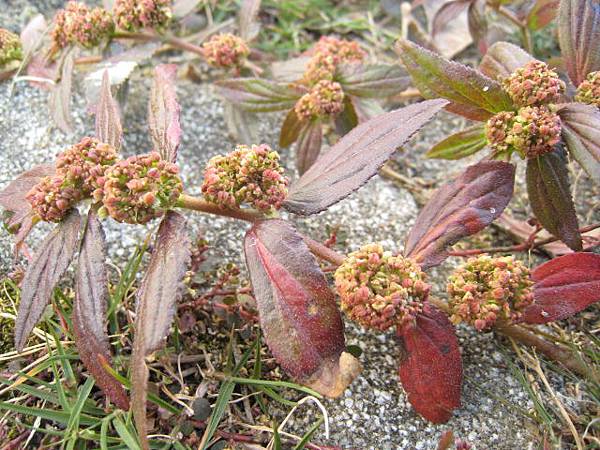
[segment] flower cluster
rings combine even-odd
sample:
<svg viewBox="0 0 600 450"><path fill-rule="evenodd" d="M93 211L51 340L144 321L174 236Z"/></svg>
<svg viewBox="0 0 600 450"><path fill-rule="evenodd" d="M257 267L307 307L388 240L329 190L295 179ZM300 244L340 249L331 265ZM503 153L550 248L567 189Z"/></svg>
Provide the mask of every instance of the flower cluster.
<svg viewBox="0 0 600 450"><path fill-rule="evenodd" d="M20 38L15 34L5 29L0 28L0 66L2 66L9 62L14 60L18 60L22 59L22 48Z"/></svg>
<svg viewBox="0 0 600 450"><path fill-rule="evenodd" d="M257 145L251 147L240 145L232 152L224 156L213 157L208 163L205 170L202 191L206 200L223 208L237 208L244 202L259 210L266 211L279 208L287 194L288 179L283 175L283 169L279 163L279 155L267 145Z"/></svg>
<svg viewBox="0 0 600 450"><path fill-rule="evenodd" d="M101 8L95 8L91 9L81 2L71 1L67 4L65 9L59 11L54 18L54 26L51 33L51 37L53 44L56 49L60 49L72 44L76 44L86 48L91 48L96 46L110 34L114 29L114 24L110 13Z"/></svg>
<svg viewBox="0 0 600 450"><path fill-rule="evenodd" d="M136 155L118 162L106 170L102 185L93 193L95 201L103 201L103 210L116 221L135 224L143 224L162 215L178 201L183 189L182 182L178 174L178 166L162 159L157 152L143 155Z"/></svg>
<svg viewBox="0 0 600 450"><path fill-rule="evenodd" d="M463 322L471 324L479 331L487 329L494 325L497 320L504 320L510 323L517 321L521 316L524 309L533 303L533 283L529 276L529 269L521 262L516 260L511 256L493 258L487 255L483 255L476 258L471 258L450 276L447 288L451 313L451 321L456 324Z"/></svg>
<svg viewBox="0 0 600 450"><path fill-rule="evenodd" d="M32 209L41 220L49 222L60 222L82 197L81 191L78 187L66 180L65 176L61 174L45 177L27 193L26 198L31 205Z"/></svg>
<svg viewBox="0 0 600 450"><path fill-rule="evenodd" d="M488 120L485 126L485 131L487 140L491 148L496 155L510 150L510 146L508 142L515 116L514 112L505 111L497 114Z"/></svg>
<svg viewBox="0 0 600 450"><path fill-rule="evenodd" d="M215 35L201 46L204 57L209 65L221 68L238 68L242 65L244 60L249 55L250 50L243 39L229 33Z"/></svg>
<svg viewBox="0 0 600 450"><path fill-rule="evenodd" d="M600 71L595 71L588 74L586 78L577 88L575 100L582 103L593 105L600 107Z"/></svg>
<svg viewBox="0 0 600 450"><path fill-rule="evenodd" d="M341 64L358 63L363 61L366 55L358 43L351 41L338 39L333 37L323 36L315 45L312 52L312 56L308 64L303 80L307 85L312 85L322 80L332 80L337 67Z"/></svg>
<svg viewBox="0 0 600 450"><path fill-rule="evenodd" d="M131 31L135 31L146 28L150 28L159 29L165 27L171 19L172 15L170 5L172 0L116 0L113 8L113 12L117 26L121 29Z"/></svg>
<svg viewBox="0 0 600 450"><path fill-rule="evenodd" d="M321 117L338 115L343 109L344 94L341 86L339 83L327 80L322 80L312 87L308 93L303 95L297 102L295 106L295 112L300 120L308 120Z"/></svg>
<svg viewBox="0 0 600 450"><path fill-rule="evenodd" d="M517 106L524 106L541 105L558 101L565 88L565 83L559 78L557 73L553 70L545 63L535 60L518 69L509 76L502 80L503 87Z"/></svg>
<svg viewBox="0 0 600 450"><path fill-rule="evenodd" d="M394 325L405 323L414 319L418 313L422 311L424 302L427 300L430 288L428 284L424 281L425 275L418 264L411 260L400 256L393 256L391 252L383 250L382 246L377 244L367 244L357 251L349 254L342 265L335 271L335 285L341 299L341 308L352 319L364 326L384 330Z"/></svg>

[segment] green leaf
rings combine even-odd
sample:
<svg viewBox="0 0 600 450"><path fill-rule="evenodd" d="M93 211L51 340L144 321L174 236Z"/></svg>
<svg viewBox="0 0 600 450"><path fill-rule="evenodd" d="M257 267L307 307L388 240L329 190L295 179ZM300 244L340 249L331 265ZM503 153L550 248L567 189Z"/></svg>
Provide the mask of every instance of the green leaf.
<svg viewBox="0 0 600 450"><path fill-rule="evenodd" d="M86 381L83 386L79 390L79 394L77 400L73 406L67 427L67 433L70 432L76 436L79 428L79 419L80 415L94 385L94 379L90 377Z"/></svg>
<svg viewBox="0 0 600 450"><path fill-rule="evenodd" d="M231 102L248 111L257 112L267 112L287 110L293 107L298 99L305 93L305 89L293 84L255 78L237 78L218 82L219 92L224 98Z"/></svg>
<svg viewBox="0 0 600 450"><path fill-rule="evenodd" d="M321 417L306 433L294 448L294 450L300 450L304 449L306 445L307 445L314 434L323 423L325 418Z"/></svg>
<svg viewBox="0 0 600 450"><path fill-rule="evenodd" d="M353 64L340 67L335 80L341 84L345 94L365 98L384 98L392 96L405 90L410 84L410 77L404 69L404 68L398 65L388 65L382 64L370 65Z"/></svg>
<svg viewBox="0 0 600 450"><path fill-rule="evenodd" d="M509 97L502 89L500 84L474 69L456 62L447 60L436 54L404 39L400 39L397 45L397 50L407 70L412 77L414 84L425 98L444 98L453 102L445 108L452 112L473 120L484 121L496 113L515 109Z"/></svg>
<svg viewBox="0 0 600 450"><path fill-rule="evenodd" d="M429 158L433 158L453 160L464 158L473 154L484 148L487 144L484 127L481 125L475 125L460 132L452 135L438 143L425 154Z"/></svg>
<svg viewBox="0 0 600 450"><path fill-rule="evenodd" d="M136 438L132 432L122 420L118 415L113 420L113 424L117 432L121 438L130 450L142 450Z"/></svg>
<svg viewBox="0 0 600 450"><path fill-rule="evenodd" d="M11 411L20 414L32 416L62 424L67 425L70 419L70 412L58 411L35 407L30 407L4 402L0 402L0 410ZM87 415L81 414L79 417L80 424L87 426L97 425L98 419Z"/></svg>
<svg viewBox="0 0 600 450"><path fill-rule="evenodd" d="M570 103L562 107L558 113L562 121L562 137L570 153L596 183L600 182L600 111L594 106L577 103Z"/></svg>
<svg viewBox="0 0 600 450"><path fill-rule="evenodd" d="M537 158L528 160L526 175L527 186L530 204L535 215L541 224L551 233L560 239L568 246L575 251L582 251L582 245L581 235L578 230L578 222L570 190L568 173L565 156L563 150L558 150L539 156Z"/></svg>

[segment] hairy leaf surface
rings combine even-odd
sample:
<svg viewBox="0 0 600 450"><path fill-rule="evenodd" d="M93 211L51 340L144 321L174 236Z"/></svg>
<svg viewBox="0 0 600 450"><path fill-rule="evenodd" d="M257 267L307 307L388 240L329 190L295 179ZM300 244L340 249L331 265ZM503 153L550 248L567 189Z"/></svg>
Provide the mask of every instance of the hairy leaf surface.
<svg viewBox="0 0 600 450"><path fill-rule="evenodd" d="M479 67L482 72L491 78L497 80L507 77L518 68L522 67L529 62L536 59L516 45L506 42L497 42L490 47L481 62Z"/></svg>
<svg viewBox="0 0 600 450"><path fill-rule="evenodd" d="M249 111L256 112L267 112L287 110L293 107L298 99L305 93L306 90L289 83L272 81L263 79L253 78L237 78L218 82L219 92L225 99Z"/></svg>
<svg viewBox="0 0 600 450"><path fill-rule="evenodd" d="M454 160L463 158L471 155L484 148L487 144L484 127L480 125L475 125L448 137L437 144L426 153L427 158L434 158Z"/></svg>
<svg viewBox="0 0 600 450"><path fill-rule="evenodd" d="M102 83L100 93L99 102L96 108L95 132L96 136L100 141L111 145L118 151L121 147L122 133L122 129L118 107L116 102L112 96L108 71L105 71L102 78Z"/></svg>
<svg viewBox="0 0 600 450"><path fill-rule="evenodd" d="M318 157L321 150L323 132L322 131L322 123L318 120L305 123L298 136L298 143L296 151L296 166L301 176L314 164Z"/></svg>
<svg viewBox="0 0 600 450"><path fill-rule="evenodd" d="M372 65L350 64L340 67L336 79L341 85L345 94L355 96L367 98L384 98L392 96L406 89L410 84L410 77L401 65L388 65L382 64Z"/></svg>
<svg viewBox="0 0 600 450"><path fill-rule="evenodd" d="M562 107L558 112L562 122L562 135L569 152L586 171L590 177L598 183L600 182L600 111L595 106L578 103L569 103Z"/></svg>

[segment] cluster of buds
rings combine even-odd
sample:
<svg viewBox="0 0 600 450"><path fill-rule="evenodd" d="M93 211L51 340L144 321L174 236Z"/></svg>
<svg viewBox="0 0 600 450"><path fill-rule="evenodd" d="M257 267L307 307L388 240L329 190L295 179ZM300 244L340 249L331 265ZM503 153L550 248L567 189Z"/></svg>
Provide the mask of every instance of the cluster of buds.
<svg viewBox="0 0 600 450"><path fill-rule="evenodd" d="M565 88L565 83L559 78L557 73L553 70L545 63L535 60L518 69L509 76L502 80L503 87L516 105L521 107L526 106L541 105L558 101Z"/></svg>
<svg viewBox="0 0 600 450"><path fill-rule="evenodd" d="M206 200L223 208L238 208L243 203L249 204L260 211L268 211L279 208L287 195L288 180L283 174L283 169L279 163L279 155L266 144L250 147L242 145L236 147L234 151L224 156L218 156L211 158L205 169L202 191Z"/></svg>
<svg viewBox="0 0 600 450"><path fill-rule="evenodd" d="M344 109L344 93L339 83L327 80L322 80L312 87L309 92L303 95L297 102L295 106L295 112L300 120L310 120L315 118L338 115Z"/></svg>
<svg viewBox="0 0 600 450"><path fill-rule="evenodd" d="M447 288L451 313L451 321L456 324L463 322L471 324L479 331L489 329L499 320L513 323L519 320L524 309L533 303L533 283L529 275L529 269L521 262L516 260L511 256L493 258L487 255L483 255L476 258L471 258L450 276Z"/></svg>
<svg viewBox="0 0 600 450"><path fill-rule="evenodd" d="M66 180L65 176L61 174L45 177L27 193L26 198L31 205L32 209L41 220L49 222L60 222L82 197L81 191L78 187Z"/></svg>
<svg viewBox="0 0 600 450"><path fill-rule="evenodd" d="M178 174L178 166L162 159L156 151L149 154L132 156L115 164L107 169L102 180L102 185L93 192L94 200L103 202L103 210L116 221L135 224L143 224L157 217L161 216L177 202L183 190L182 182Z"/></svg>
<svg viewBox="0 0 600 450"><path fill-rule="evenodd" d="M593 105L600 107L600 71L595 71L588 74L586 78L577 88L575 100L582 103Z"/></svg>
<svg viewBox="0 0 600 450"><path fill-rule="evenodd" d="M15 34L5 29L0 28L0 66L2 66L13 60L18 60L22 59L22 48L20 38Z"/></svg>
<svg viewBox="0 0 600 450"><path fill-rule="evenodd" d="M426 276L418 264L407 258L400 256L393 256L391 252L383 250L382 246L377 244L369 244L364 246L359 250L348 255L341 266L335 271L335 283L337 291L341 299L341 308L351 319L366 327L384 330L392 326L406 323L415 319L416 315L422 311L424 303L428 298L430 287L424 280Z"/></svg>
<svg viewBox="0 0 600 450"><path fill-rule="evenodd" d="M215 35L202 45L202 52L208 64L215 67L228 69L231 68L238 68L243 65L244 60L248 57L250 50L243 39L229 33Z"/></svg>
<svg viewBox="0 0 600 450"><path fill-rule="evenodd" d="M71 1L67 4L65 9L59 11L54 18L54 26L51 33L51 36L54 48L59 49L75 44L87 48L91 48L98 45L114 31L114 25L111 14L102 8L96 8L90 9L85 4L75 1Z"/></svg>
<svg viewBox="0 0 600 450"><path fill-rule="evenodd" d="M117 26L121 29L131 31L135 31L147 28L159 29L165 27L171 19L172 15L170 5L172 0L116 0L113 8L113 12Z"/></svg>
<svg viewBox="0 0 600 450"><path fill-rule="evenodd" d="M485 133L488 142L495 155L507 152L511 149L508 142L515 116L515 112L504 111L506 112L501 112L495 115L488 120L485 126Z"/></svg>
<svg viewBox="0 0 600 450"><path fill-rule="evenodd" d="M311 85L323 80L332 80L337 67L341 64L361 63L367 55L358 43L351 41L338 39L333 37L323 36L315 45L312 52L312 56L309 62L305 73L303 79L306 84Z"/></svg>

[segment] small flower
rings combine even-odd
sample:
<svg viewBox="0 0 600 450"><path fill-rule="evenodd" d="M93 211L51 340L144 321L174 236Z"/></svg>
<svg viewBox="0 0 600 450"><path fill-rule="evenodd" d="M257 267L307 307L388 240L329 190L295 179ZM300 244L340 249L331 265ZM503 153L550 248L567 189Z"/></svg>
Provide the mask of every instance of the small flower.
<svg viewBox="0 0 600 450"><path fill-rule="evenodd" d="M529 269L522 263L511 256L499 257L491 257L487 255L483 255L476 258L471 258L450 276L447 287L451 312L451 321L456 324L463 322L471 324L479 331L488 329L499 320L513 323L521 317L523 312L533 301L533 282L530 278Z"/></svg>
<svg viewBox="0 0 600 450"><path fill-rule="evenodd" d="M171 0L116 0L113 7L113 12L117 26L121 29L131 31L135 31L146 28L151 28L158 29L163 28L170 22L172 15L171 6Z"/></svg>
<svg viewBox="0 0 600 450"><path fill-rule="evenodd" d="M575 99L577 101L586 104L594 105L600 108L600 71L595 71L588 74L586 78L577 88Z"/></svg>
<svg viewBox="0 0 600 450"><path fill-rule="evenodd" d="M22 48L20 38L15 34L5 29L0 28L0 66L2 66L13 60L19 60L23 58L22 52Z"/></svg>
<svg viewBox="0 0 600 450"><path fill-rule="evenodd" d="M338 39L333 37L324 36L313 46L312 56L308 64L303 80L306 84L311 85L315 84L323 80L333 80L336 69L341 64L361 63L367 55L358 43L351 41Z"/></svg>
<svg viewBox="0 0 600 450"><path fill-rule="evenodd" d="M485 133L488 142L495 155L509 151L510 150L510 146L507 141L510 131L511 131L515 116L515 112L500 112L488 120L485 126Z"/></svg>
<svg viewBox="0 0 600 450"><path fill-rule="evenodd" d="M202 52L208 64L215 67L224 68L231 68L240 67L243 63L244 59L249 55L250 50L243 39L230 33L215 35L208 41L202 45Z"/></svg>
<svg viewBox="0 0 600 450"><path fill-rule="evenodd" d="M60 49L72 44L76 44L86 48L91 48L98 45L111 34L114 29L114 25L111 14L102 8L95 8L90 10L85 4L74 1L70 1L63 10L58 11L54 18L54 26L51 33L51 38L55 48Z"/></svg>
<svg viewBox="0 0 600 450"><path fill-rule="evenodd" d="M178 167L174 164L161 159L160 155L156 151L149 154L132 156L115 164L107 169L101 185L94 193L94 198L98 201L102 201L106 212L116 221L135 224L143 224L153 219L161 216L177 202L183 190L182 182L178 174Z"/></svg>
<svg viewBox="0 0 600 450"><path fill-rule="evenodd" d="M342 265L335 271L335 283L337 291L341 299L341 308L349 317L364 326L384 330L394 325L401 324L414 320L417 314L422 311L424 303L428 297L430 287L425 281L425 275L418 264L407 258L400 256L393 256L391 252L383 250L382 246L377 244L367 244L357 251L349 254Z"/></svg>
<svg viewBox="0 0 600 450"><path fill-rule="evenodd" d="M258 210L269 211L280 207L287 194L288 179L283 175L284 171L279 164L279 155L267 145L251 146L240 145L232 152L224 156L213 157L208 163L205 170L202 191L206 200L225 208L237 208L243 203L249 204Z"/></svg>
<svg viewBox="0 0 600 450"><path fill-rule="evenodd" d="M343 109L344 93L340 84L336 82L326 80L322 80L312 87L310 91L299 99L295 106L295 112L301 120L308 120L321 117L338 115Z"/></svg>
<svg viewBox="0 0 600 450"><path fill-rule="evenodd" d="M61 174L52 175L44 178L27 193L26 198L31 205L32 209L41 220L49 222L60 222L81 198L81 193L80 189L72 184Z"/></svg>
<svg viewBox="0 0 600 450"><path fill-rule="evenodd" d="M519 109L511 128L507 141L511 145L524 156L528 158L534 158L540 155L553 151L555 146L560 142L562 125L560 117L545 106L535 107L530 106Z"/></svg>
<svg viewBox="0 0 600 450"><path fill-rule="evenodd" d="M558 101L565 88L565 83L560 79L555 71L549 68L547 64L539 61L531 61L524 66L518 69L509 76L502 80L502 85L513 101L518 106L525 106L540 105Z"/></svg>

